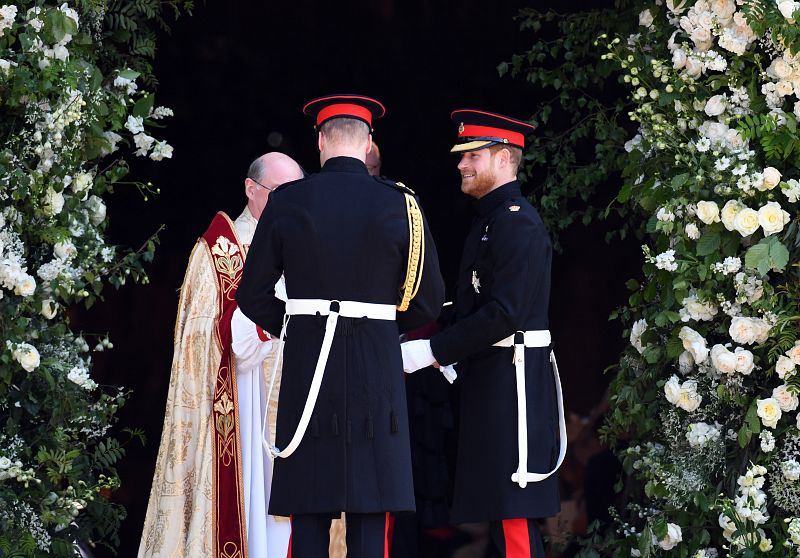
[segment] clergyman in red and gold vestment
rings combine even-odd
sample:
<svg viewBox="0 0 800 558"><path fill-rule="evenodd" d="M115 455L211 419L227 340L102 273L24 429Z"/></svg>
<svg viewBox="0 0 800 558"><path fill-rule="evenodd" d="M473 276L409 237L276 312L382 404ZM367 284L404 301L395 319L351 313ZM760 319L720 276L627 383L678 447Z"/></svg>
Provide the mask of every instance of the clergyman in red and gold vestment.
<svg viewBox="0 0 800 558"><path fill-rule="evenodd" d="M138 558L274 558L285 558L290 528L288 521L280 522L266 513L270 487L271 465L260 444L262 412L266 404L276 413L277 401L264 402L258 388L264 368L271 370L270 350L262 350L265 359L238 369L231 345L231 318L236 308L235 295L246 255L258 221L271 191L279 185L302 177L302 171L295 161L281 153L269 153L253 161L245 181L248 205L235 221L220 211L194 247L181 290L174 336L174 352L164 425L147 512L138 554Z"/></svg>

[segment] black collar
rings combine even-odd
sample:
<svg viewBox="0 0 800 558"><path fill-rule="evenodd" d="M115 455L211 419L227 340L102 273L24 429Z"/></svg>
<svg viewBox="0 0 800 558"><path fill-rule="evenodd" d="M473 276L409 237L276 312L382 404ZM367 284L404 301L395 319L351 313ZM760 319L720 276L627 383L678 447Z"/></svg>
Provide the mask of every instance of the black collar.
<svg viewBox="0 0 800 558"><path fill-rule="evenodd" d="M327 160L322 167L320 172L351 172L368 174L368 171L364 162L356 158L344 156L338 156Z"/></svg>
<svg viewBox="0 0 800 558"><path fill-rule="evenodd" d="M490 213L499 206L510 199L522 197L519 181L515 180L499 187L475 201L476 212L482 217Z"/></svg>

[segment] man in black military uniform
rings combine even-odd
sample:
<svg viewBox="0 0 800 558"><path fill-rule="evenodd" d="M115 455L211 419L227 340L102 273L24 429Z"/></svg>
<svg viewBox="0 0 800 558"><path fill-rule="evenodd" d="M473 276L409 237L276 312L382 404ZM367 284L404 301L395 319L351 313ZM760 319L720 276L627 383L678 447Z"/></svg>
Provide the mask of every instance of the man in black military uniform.
<svg viewBox="0 0 800 558"><path fill-rule="evenodd" d="M398 183L369 175L364 161L371 145L371 122L385 111L379 101L358 95L334 95L310 101L303 111L315 117L322 171L276 189L257 228L236 297L243 314L285 341L275 444L267 440L275 462L269 513L292 517L291 557L296 558L327 556L331 518L346 512L348 557L384 557L389 513L414 510L414 502L402 360L398 338L400 332L432 321L440 313L444 292L435 245L412 192ZM274 296L274 284L284 274L288 299L285 304Z"/></svg>
<svg viewBox="0 0 800 558"><path fill-rule="evenodd" d="M408 372L432 364L443 367L456 363L461 385L459 440L452 518L453 523L490 521L491 536L502 556L510 558L543 558L544 552L534 519L557 515L560 505L555 471L562 461L566 442L560 387L548 329L548 313L552 244L537 212L522 195L516 178L525 136L534 127L521 121L483 111L459 110L451 115L459 127L459 143L452 151L462 153L459 165L463 192L475 198L476 215L466 240L459 271L454 322L429 341L413 341L403 344L404 369Z"/></svg>

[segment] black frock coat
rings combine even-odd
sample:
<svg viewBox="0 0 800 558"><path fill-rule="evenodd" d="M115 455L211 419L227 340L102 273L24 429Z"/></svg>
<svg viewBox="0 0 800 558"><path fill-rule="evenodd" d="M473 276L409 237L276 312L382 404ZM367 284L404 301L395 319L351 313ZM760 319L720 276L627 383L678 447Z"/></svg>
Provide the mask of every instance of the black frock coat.
<svg viewBox="0 0 800 558"><path fill-rule="evenodd" d="M519 183L515 181L498 188L476 201L477 214L468 233L459 270L454 322L431 340L432 352L441 365L456 362L461 386L459 438L452 517L454 523L521 518L547 517L557 514L560 508L557 475L523 488L510 480L518 465L517 402L513 349L491 346L517 331L548 329L548 313L552 251L549 236L538 213L521 194ZM552 470L558 454L557 409L555 389L548 348L527 348L525 354L528 439L528 472L545 472Z"/></svg>
<svg viewBox="0 0 800 558"><path fill-rule="evenodd" d="M398 312L397 321L340 317L311 422L299 447L289 458L276 458L268 513L276 515L349 512L367 513L415 510L404 378L398 332L435 320L442 307L444 291L435 245L426 225L424 270L419 291L406 312ZM409 234L404 188L389 180L370 176L363 162L346 156L328 159L318 174L281 186L272 193L256 230L236 296L243 313L275 336L279 334L285 307L274 295L274 283L284 274L289 299L345 300L395 305L406 274ZM285 448L294 433L306 401L324 334L325 317L297 315L290 317L287 330L277 421L277 448Z"/></svg>

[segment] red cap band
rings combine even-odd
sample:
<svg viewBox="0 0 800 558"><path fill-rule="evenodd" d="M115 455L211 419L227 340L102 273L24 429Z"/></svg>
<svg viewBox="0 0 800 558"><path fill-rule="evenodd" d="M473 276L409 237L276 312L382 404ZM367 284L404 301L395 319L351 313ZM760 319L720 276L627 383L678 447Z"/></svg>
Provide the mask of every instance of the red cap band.
<svg viewBox="0 0 800 558"><path fill-rule="evenodd" d="M324 108L317 113L316 125L318 126L325 121L333 117L340 116L345 116L359 118L365 121L371 128L372 124L372 112L368 109L362 106L354 104L341 103L330 105Z"/></svg>
<svg viewBox="0 0 800 558"><path fill-rule="evenodd" d="M524 134L510 131L505 129L484 126L470 125L464 125L459 130L458 137L494 137L508 140L508 143L524 148Z"/></svg>

